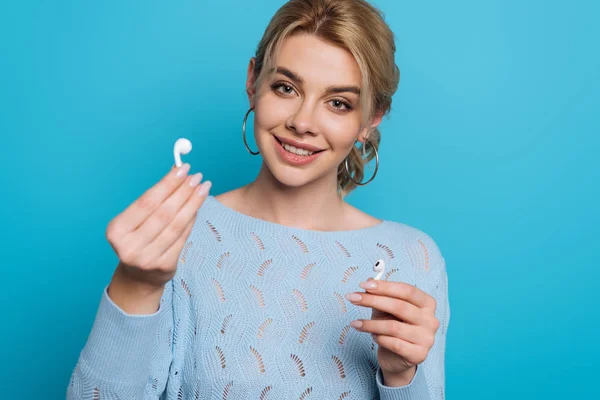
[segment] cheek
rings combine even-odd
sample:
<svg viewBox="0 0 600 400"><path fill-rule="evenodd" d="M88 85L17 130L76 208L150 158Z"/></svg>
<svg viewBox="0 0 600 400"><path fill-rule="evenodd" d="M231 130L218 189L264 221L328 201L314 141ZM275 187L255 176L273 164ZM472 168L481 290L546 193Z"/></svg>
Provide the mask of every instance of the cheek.
<svg viewBox="0 0 600 400"><path fill-rule="evenodd" d="M334 151L337 150L345 152L350 150L358 136L360 125L358 119L346 114L345 116L335 116L325 120L323 124L323 131L326 135L327 139Z"/></svg>
<svg viewBox="0 0 600 400"><path fill-rule="evenodd" d="M295 102L290 100L284 101L275 95L268 93L257 99L255 110L255 120L256 128L261 131L272 129L279 126L284 125L289 116L293 114Z"/></svg>

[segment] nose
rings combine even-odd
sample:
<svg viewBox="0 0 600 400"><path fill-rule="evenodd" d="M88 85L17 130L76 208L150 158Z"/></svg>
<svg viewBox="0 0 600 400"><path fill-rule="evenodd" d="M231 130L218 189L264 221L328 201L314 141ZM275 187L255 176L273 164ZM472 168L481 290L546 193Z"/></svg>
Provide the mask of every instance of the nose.
<svg viewBox="0 0 600 400"><path fill-rule="evenodd" d="M290 116L286 122L286 127L290 130L294 131L299 134L311 134L313 135L317 133L316 123L314 119L314 112L313 108L308 101L302 101L297 110Z"/></svg>

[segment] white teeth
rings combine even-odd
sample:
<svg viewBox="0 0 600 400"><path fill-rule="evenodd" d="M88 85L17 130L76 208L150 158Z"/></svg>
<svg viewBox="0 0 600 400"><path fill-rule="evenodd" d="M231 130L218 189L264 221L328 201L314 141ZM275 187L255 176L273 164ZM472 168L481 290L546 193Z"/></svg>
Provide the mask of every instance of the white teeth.
<svg viewBox="0 0 600 400"><path fill-rule="evenodd" d="M299 155L304 156L308 156L314 154L314 152L302 149L299 149L284 143L282 143L282 146L289 152Z"/></svg>

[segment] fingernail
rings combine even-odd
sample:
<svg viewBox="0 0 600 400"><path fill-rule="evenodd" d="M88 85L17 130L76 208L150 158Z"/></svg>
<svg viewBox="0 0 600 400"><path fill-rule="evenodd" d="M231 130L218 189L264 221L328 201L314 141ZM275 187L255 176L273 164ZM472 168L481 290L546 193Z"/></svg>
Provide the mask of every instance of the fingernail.
<svg viewBox="0 0 600 400"><path fill-rule="evenodd" d="M201 196L203 196L207 194L212 185L213 184L209 181L205 181L200 187L198 191L198 195Z"/></svg>
<svg viewBox="0 0 600 400"><path fill-rule="evenodd" d="M349 324L353 327L359 329L357 328L361 328L363 324L362 321L353 321Z"/></svg>
<svg viewBox="0 0 600 400"><path fill-rule="evenodd" d="M202 176L202 174L201 173L197 173L190 179L189 184L191 187L195 187L200 183Z"/></svg>
<svg viewBox="0 0 600 400"><path fill-rule="evenodd" d="M345 295L346 299L350 301L360 301L362 298L362 296L356 293L349 293Z"/></svg>
<svg viewBox="0 0 600 400"><path fill-rule="evenodd" d="M179 167L179 168L176 174L176 177L180 178L186 175L190 169L190 165L187 163L186 163Z"/></svg>
<svg viewBox="0 0 600 400"><path fill-rule="evenodd" d="M374 289L378 286L377 285L373 280L373 282L369 281L367 282L363 282L358 285L362 288L369 289Z"/></svg>

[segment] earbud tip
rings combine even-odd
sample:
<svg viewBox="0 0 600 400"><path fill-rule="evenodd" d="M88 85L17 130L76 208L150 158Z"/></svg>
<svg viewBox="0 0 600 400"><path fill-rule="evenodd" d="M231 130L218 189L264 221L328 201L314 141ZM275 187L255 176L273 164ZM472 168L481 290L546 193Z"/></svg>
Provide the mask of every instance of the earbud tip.
<svg viewBox="0 0 600 400"><path fill-rule="evenodd" d="M185 138L179 138L175 143L175 148L178 153L184 154L188 154L192 149L192 145L191 141Z"/></svg>

